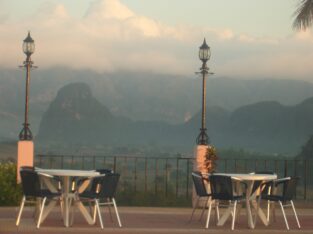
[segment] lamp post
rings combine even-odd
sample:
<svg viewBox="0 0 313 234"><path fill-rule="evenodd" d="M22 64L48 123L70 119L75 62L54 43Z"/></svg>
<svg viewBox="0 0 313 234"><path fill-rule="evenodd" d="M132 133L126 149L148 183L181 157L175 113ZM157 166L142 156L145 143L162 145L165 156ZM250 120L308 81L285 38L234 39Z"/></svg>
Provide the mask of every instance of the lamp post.
<svg viewBox="0 0 313 234"><path fill-rule="evenodd" d="M202 62L202 67L200 68L200 72L197 72L197 74L202 74L202 115L200 133L197 138L196 141L198 145L208 145L209 143L209 139L208 135L206 131L207 131L205 124L206 106L206 77L210 74L214 74L210 72L209 73L209 69L206 64L208 60L209 60L211 55L210 48L206 43L205 37L203 43L200 47L199 52L199 58Z"/></svg>
<svg viewBox="0 0 313 234"><path fill-rule="evenodd" d="M26 59L23 63L22 67L26 68L26 80L25 101L25 110L23 128L20 133L19 135L19 139L22 140L32 140L33 137L31 131L29 127L28 119L29 91L30 74L30 70L33 66L33 62L31 60L31 56L34 52L35 50L35 46L34 41L31 37L29 31L28 34L26 38L24 39L23 44L23 51L26 55Z"/></svg>

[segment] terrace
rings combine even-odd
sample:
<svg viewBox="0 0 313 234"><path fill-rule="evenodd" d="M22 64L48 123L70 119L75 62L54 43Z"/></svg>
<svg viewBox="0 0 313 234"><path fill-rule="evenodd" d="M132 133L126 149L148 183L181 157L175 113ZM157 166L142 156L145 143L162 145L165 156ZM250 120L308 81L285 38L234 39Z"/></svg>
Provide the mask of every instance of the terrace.
<svg viewBox="0 0 313 234"><path fill-rule="evenodd" d="M192 181L190 176L195 158L190 157L146 158L147 157L91 156L87 157L69 156L36 155L36 166L46 168L59 168L90 169L102 167L111 168L122 174L117 195L117 201L123 227L119 228L114 216L111 222L107 209L103 207L104 231L98 224L89 226L77 210L75 214L75 221L72 227L65 228L60 217L59 209L55 208L38 230L32 218L32 207L26 207L19 227L15 227L15 220L19 207L0 207L0 233L81 233L96 233L100 232L113 233L209 233L230 233L230 219L223 227L217 227L212 221L208 230L204 228L205 218L199 221L199 210L192 222L188 222L191 213ZM254 230L249 229L244 211L236 220L235 233L279 233L283 232L294 233L313 233L313 217L311 196L312 184L312 172L308 169L312 166L312 161L278 160L271 160L267 159L255 161L256 160L219 159L218 172L237 172L244 173L257 170L272 170L277 172L279 177L296 175L302 177L297 189L295 204L298 213L302 228L297 229L294 217L287 217L290 225L291 231L286 230L283 218L278 206L276 208L276 221L266 228L260 221ZM291 210L287 209L287 216Z"/></svg>
<svg viewBox="0 0 313 234"><path fill-rule="evenodd" d="M25 233L106 233L125 233L129 234L136 233L171 233L175 234L186 233L231 233L230 226L230 222L228 222L222 227L218 227L213 224L208 230L204 228L205 218L199 221L197 216L192 222L188 222L192 208L175 208L129 207L119 207L120 215L123 223L123 227L119 228L116 221L111 222L106 209L103 214L104 220L104 230L100 228L99 224L90 226L86 222L77 212L75 215L75 222L72 227L66 228L64 226L58 210L54 210L47 220L46 220L38 230L32 218L31 208L27 207L25 214L18 229L15 225L15 219L18 208L6 207L8 208L0 208L0 233L4 234ZM288 220L291 228L289 231L286 231L284 222L280 212L277 212L277 221L267 228L259 222L255 230L248 229L244 213L243 211L236 224L235 233L313 233L313 226L312 222L313 218L312 208L305 209L297 208L302 227L300 230L296 228L296 221L290 216Z"/></svg>

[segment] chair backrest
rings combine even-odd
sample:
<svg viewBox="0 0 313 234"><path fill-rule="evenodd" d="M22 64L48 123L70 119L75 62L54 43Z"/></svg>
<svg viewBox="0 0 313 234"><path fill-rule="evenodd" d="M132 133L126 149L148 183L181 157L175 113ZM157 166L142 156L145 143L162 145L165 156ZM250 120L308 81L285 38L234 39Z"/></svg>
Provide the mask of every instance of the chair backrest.
<svg viewBox="0 0 313 234"><path fill-rule="evenodd" d="M38 173L31 168L21 168L20 173L22 185L22 189L25 196L28 197L37 197L41 195L40 182L39 176Z"/></svg>
<svg viewBox="0 0 313 234"><path fill-rule="evenodd" d="M264 174L271 175L275 175L276 173L272 171L258 171L250 173L253 174Z"/></svg>
<svg viewBox="0 0 313 234"><path fill-rule="evenodd" d="M99 177L94 178L94 179L93 183L97 184L96 189L91 192L95 192L97 197L100 198L113 198L115 195L118 183L120 176L120 174L116 173L112 173L110 174L106 174L105 176Z"/></svg>
<svg viewBox="0 0 313 234"><path fill-rule="evenodd" d="M21 165L20 170L30 170L34 171L36 169L32 166L22 166Z"/></svg>
<svg viewBox="0 0 313 234"><path fill-rule="evenodd" d="M233 193L233 189L232 180L230 176L216 175L211 175L210 178L211 191L212 195L212 199L225 200L233 200L234 196Z"/></svg>
<svg viewBox="0 0 313 234"><path fill-rule="evenodd" d="M282 197L284 201L288 201L292 200L296 192L296 188L297 182L299 179L299 177L292 177L288 180L284 181L283 188L283 193Z"/></svg>
<svg viewBox="0 0 313 234"><path fill-rule="evenodd" d="M111 169L97 169L95 170L101 174L104 174L113 173L113 170Z"/></svg>
<svg viewBox="0 0 313 234"><path fill-rule="evenodd" d="M192 173L192 178L194 183L195 189L196 192L199 197L205 196L209 196L208 195L204 181L201 173L197 171L193 172Z"/></svg>

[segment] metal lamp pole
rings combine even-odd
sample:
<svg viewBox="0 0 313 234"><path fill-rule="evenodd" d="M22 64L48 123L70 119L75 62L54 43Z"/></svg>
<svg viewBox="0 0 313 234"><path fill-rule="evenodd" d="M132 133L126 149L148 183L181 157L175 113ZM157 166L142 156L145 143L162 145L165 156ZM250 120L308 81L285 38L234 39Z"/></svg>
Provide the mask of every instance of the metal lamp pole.
<svg viewBox="0 0 313 234"><path fill-rule="evenodd" d="M208 75L212 74L214 73L209 72L209 69L206 64L208 60L209 60L211 55L210 48L206 43L205 37L203 43L200 47L199 54L199 58L202 62L202 67L200 68L200 72L197 72L197 74L202 74L202 115L200 133L197 138L196 141L198 145L208 145L209 143L209 138L207 132L206 125L205 127L206 107L206 79Z"/></svg>
<svg viewBox="0 0 313 234"><path fill-rule="evenodd" d="M24 39L23 44L23 51L26 55L26 59L23 63L22 67L26 68L26 79L25 100L25 110L23 128L20 133L19 135L19 139L22 140L32 140L33 137L31 131L29 127L28 117L29 103L29 89L30 75L30 71L33 66L33 62L31 60L31 56L34 52L35 50L35 46L34 41L31 37L29 32L28 31L28 36Z"/></svg>

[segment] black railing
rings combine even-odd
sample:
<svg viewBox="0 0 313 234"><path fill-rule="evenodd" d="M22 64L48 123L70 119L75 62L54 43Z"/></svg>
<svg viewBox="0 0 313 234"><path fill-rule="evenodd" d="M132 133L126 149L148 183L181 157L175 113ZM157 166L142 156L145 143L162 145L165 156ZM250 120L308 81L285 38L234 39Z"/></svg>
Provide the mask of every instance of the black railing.
<svg viewBox="0 0 313 234"><path fill-rule="evenodd" d="M125 199L142 199L146 195L160 197L169 197L173 198L172 202L180 201L181 204L189 204L192 193L192 188L191 171L193 170L195 161L193 157L150 157L128 156L78 156L56 155L35 155L36 166L46 168L86 169L107 168L111 168L122 175L120 180L119 191L126 196ZM313 198L312 194L313 180L313 171L309 169L313 167L313 160L266 159L219 159L217 162L217 172L229 172L246 173L256 171L273 171L277 173L278 177L293 176L299 176L301 179L297 189L296 199L308 200ZM154 201L148 201L150 206Z"/></svg>

